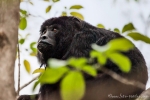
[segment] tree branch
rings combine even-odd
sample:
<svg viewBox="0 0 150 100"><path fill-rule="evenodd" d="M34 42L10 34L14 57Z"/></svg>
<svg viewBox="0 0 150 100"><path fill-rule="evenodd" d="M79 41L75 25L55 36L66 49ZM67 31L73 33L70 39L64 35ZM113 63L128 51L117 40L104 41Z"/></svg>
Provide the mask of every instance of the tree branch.
<svg viewBox="0 0 150 100"><path fill-rule="evenodd" d="M142 83L137 81L131 80L129 80L125 78L110 70L106 68L103 68L100 70L107 74L111 76L111 77L124 84L136 86L144 90L145 90L145 85Z"/></svg>
<svg viewBox="0 0 150 100"><path fill-rule="evenodd" d="M20 88L20 65L21 67L20 60L20 52L19 43L19 39L18 42L18 87L17 96L19 96Z"/></svg>
<svg viewBox="0 0 150 100"><path fill-rule="evenodd" d="M38 78L40 75L37 76L22 86L21 85L20 90L17 90L17 92L21 90L27 86Z"/></svg>

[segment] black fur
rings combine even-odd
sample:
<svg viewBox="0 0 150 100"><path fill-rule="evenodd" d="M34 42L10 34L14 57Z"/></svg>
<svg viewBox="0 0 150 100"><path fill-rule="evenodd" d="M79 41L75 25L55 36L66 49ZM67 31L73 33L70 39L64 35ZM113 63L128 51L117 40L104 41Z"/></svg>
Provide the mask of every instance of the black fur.
<svg viewBox="0 0 150 100"><path fill-rule="evenodd" d="M95 43L102 46L109 42L109 41L113 39L123 37L119 34L114 32L99 28L93 26L86 22L81 20L74 17L69 17L63 16L65 17L57 17L46 20L42 25L40 30L41 34L38 45L39 52L38 53L38 58L41 63L46 65L48 59L51 58L63 59L64 60L69 58L70 57L89 57L89 53L91 49L91 43ZM121 94L126 96L133 95L139 95L143 90L134 86L126 85L119 82L115 80L109 76L101 72L101 76L96 78L92 78L88 80L86 80L86 91L85 95L82 100L108 100L113 98L109 97L107 96L109 95L120 96ZM122 53L129 57L132 63L132 67L130 72L126 74L126 73L121 72L117 66L115 64L108 60L107 64L105 66L109 69L114 71L124 77L128 79L135 80L140 82L144 84L146 84L148 76L147 75L147 69L144 58L140 52L137 48L134 49L129 51L125 53ZM38 95L38 99L34 99L37 100L61 100L60 94L59 91L59 85L56 84L52 85L46 84L40 87L40 93L36 95ZM32 100L30 99L21 99L25 97L21 96L19 100ZM124 100L132 99L134 98L121 98L119 99ZM49 43L47 44L40 42L43 41L43 40L47 42ZM53 30L55 27L57 30L55 33ZM50 43L47 41L52 41L56 43ZM44 35L48 36L44 38L41 37ZM47 30L51 30L49 31L47 33ZM112 99L115 100L116 98ZM51 35L54 34L56 35Z"/></svg>

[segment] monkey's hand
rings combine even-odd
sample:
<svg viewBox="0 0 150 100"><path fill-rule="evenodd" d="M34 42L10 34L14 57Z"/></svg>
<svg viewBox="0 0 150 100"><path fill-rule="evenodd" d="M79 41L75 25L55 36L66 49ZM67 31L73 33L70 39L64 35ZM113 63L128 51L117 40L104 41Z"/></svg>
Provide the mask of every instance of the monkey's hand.
<svg viewBox="0 0 150 100"><path fill-rule="evenodd" d="M34 94L36 95L20 95L17 100L38 100L38 94Z"/></svg>

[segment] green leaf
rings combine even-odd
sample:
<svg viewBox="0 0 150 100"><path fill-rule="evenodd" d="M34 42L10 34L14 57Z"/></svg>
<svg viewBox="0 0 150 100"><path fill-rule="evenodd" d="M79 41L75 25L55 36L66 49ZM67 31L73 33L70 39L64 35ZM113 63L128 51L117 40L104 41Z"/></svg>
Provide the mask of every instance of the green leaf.
<svg viewBox="0 0 150 100"><path fill-rule="evenodd" d="M85 84L83 76L81 72L74 71L70 71L72 72L69 72L67 76L62 80L60 86L61 84L61 96L63 100L81 100L84 94L85 90Z"/></svg>
<svg viewBox="0 0 150 100"><path fill-rule="evenodd" d="M82 68L83 71L90 75L95 77L97 74L97 70L94 68L92 67L94 66L86 65Z"/></svg>
<svg viewBox="0 0 150 100"><path fill-rule="evenodd" d="M149 43L150 45L150 38L141 34L137 32L130 32L132 33L128 33L128 37L129 36L135 40L138 40L136 41L140 40L146 42L144 43Z"/></svg>
<svg viewBox="0 0 150 100"><path fill-rule="evenodd" d="M68 64L72 66L73 67L80 68L80 69L87 63L87 59L85 58L71 58L68 60Z"/></svg>
<svg viewBox="0 0 150 100"><path fill-rule="evenodd" d="M108 55L109 59L119 67L121 71L125 72L129 72L131 68L131 64L130 59L126 56L125 56L122 54L118 52L113 52L115 53L111 53Z"/></svg>
<svg viewBox="0 0 150 100"><path fill-rule="evenodd" d="M91 58L97 58L98 61L100 65L105 65L105 64L107 60L107 58L104 54L104 53L96 51L91 51L90 54Z"/></svg>
<svg viewBox="0 0 150 100"><path fill-rule="evenodd" d="M67 13L63 11L61 16L67 16Z"/></svg>
<svg viewBox="0 0 150 100"><path fill-rule="evenodd" d="M100 53L97 60L98 60L99 64L101 65L105 65L107 61L107 57L101 53Z"/></svg>
<svg viewBox="0 0 150 100"><path fill-rule="evenodd" d="M27 72L30 73L31 71L30 63L26 60L24 60L24 65Z"/></svg>
<svg viewBox="0 0 150 100"><path fill-rule="evenodd" d="M71 9L80 9L84 7L80 5L79 5L74 5L69 8Z"/></svg>
<svg viewBox="0 0 150 100"><path fill-rule="evenodd" d="M110 47L109 45L100 46L96 44L93 44L91 45L94 50L101 52L103 52L107 51Z"/></svg>
<svg viewBox="0 0 150 100"><path fill-rule="evenodd" d="M32 42L30 45L30 49L35 53L37 53L37 48L33 47L36 45L36 42Z"/></svg>
<svg viewBox="0 0 150 100"><path fill-rule="evenodd" d="M53 2L57 2L61 0L52 0Z"/></svg>
<svg viewBox="0 0 150 100"><path fill-rule="evenodd" d="M100 28L105 28L104 25L100 24L98 24L97 27Z"/></svg>
<svg viewBox="0 0 150 100"><path fill-rule="evenodd" d="M51 10L51 6L48 6L46 9L46 13L47 13Z"/></svg>
<svg viewBox="0 0 150 100"><path fill-rule="evenodd" d="M25 42L25 38L24 40L23 38L19 40L19 43L22 44Z"/></svg>
<svg viewBox="0 0 150 100"><path fill-rule="evenodd" d="M123 33L129 31L135 30L135 28L132 23L128 23L130 24L127 24L123 27L122 32Z"/></svg>
<svg viewBox="0 0 150 100"><path fill-rule="evenodd" d="M40 76L39 80L42 84L43 83L53 84L57 82L62 78L64 74L68 72L70 70L66 67L55 68L51 68L47 67L43 74Z"/></svg>
<svg viewBox="0 0 150 100"><path fill-rule="evenodd" d="M38 81L37 80L34 84L32 91L33 90L34 91L37 86L40 82Z"/></svg>
<svg viewBox="0 0 150 100"><path fill-rule="evenodd" d="M50 59L49 61L48 59L48 63L49 67L55 68L62 67L67 65L67 62L63 60L54 59Z"/></svg>
<svg viewBox="0 0 150 100"><path fill-rule="evenodd" d="M97 58L99 54L99 52L92 50L90 53L90 57L93 58Z"/></svg>
<svg viewBox="0 0 150 100"><path fill-rule="evenodd" d="M20 12L24 15L28 14L27 13L27 11L20 9Z"/></svg>
<svg viewBox="0 0 150 100"><path fill-rule="evenodd" d="M110 47L111 48L107 51L119 51L117 50L122 51L127 51L134 48L135 47L133 43L127 39L125 38L119 38L111 40L108 44Z"/></svg>
<svg viewBox="0 0 150 100"><path fill-rule="evenodd" d="M37 56L37 53L33 52L32 53L31 51L30 56Z"/></svg>
<svg viewBox="0 0 150 100"><path fill-rule="evenodd" d="M35 70L34 70L32 74L38 73L42 73L46 70L45 69L39 68Z"/></svg>
<svg viewBox="0 0 150 100"><path fill-rule="evenodd" d="M114 32L120 33L120 31L117 27L116 29L115 27Z"/></svg>
<svg viewBox="0 0 150 100"><path fill-rule="evenodd" d="M73 17L74 16L82 20L84 20L84 17L82 16L83 15L77 12L72 12L70 13Z"/></svg>
<svg viewBox="0 0 150 100"><path fill-rule="evenodd" d="M49 2L51 0L45 0L43 1Z"/></svg>
<svg viewBox="0 0 150 100"><path fill-rule="evenodd" d="M27 27L27 22L26 18L22 17L20 21L19 27L22 31L23 30Z"/></svg>

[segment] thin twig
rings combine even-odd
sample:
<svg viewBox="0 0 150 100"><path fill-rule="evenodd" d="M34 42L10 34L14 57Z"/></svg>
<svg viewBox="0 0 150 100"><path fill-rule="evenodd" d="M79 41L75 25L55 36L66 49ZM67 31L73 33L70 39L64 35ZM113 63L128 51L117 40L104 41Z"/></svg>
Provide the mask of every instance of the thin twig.
<svg viewBox="0 0 150 100"><path fill-rule="evenodd" d="M19 41L18 42L18 88L17 95L19 95L20 89L20 65L21 67L20 60L20 54Z"/></svg>
<svg viewBox="0 0 150 100"><path fill-rule="evenodd" d="M107 74L111 76L111 77L124 84L136 86L144 90L145 90L145 85L142 83L137 81L131 80L129 80L125 78L110 70L106 68L103 68L100 70Z"/></svg>
<svg viewBox="0 0 150 100"><path fill-rule="evenodd" d="M37 76L31 80L27 83L20 87L20 91L21 90L27 86L34 81L39 77L39 75Z"/></svg>

